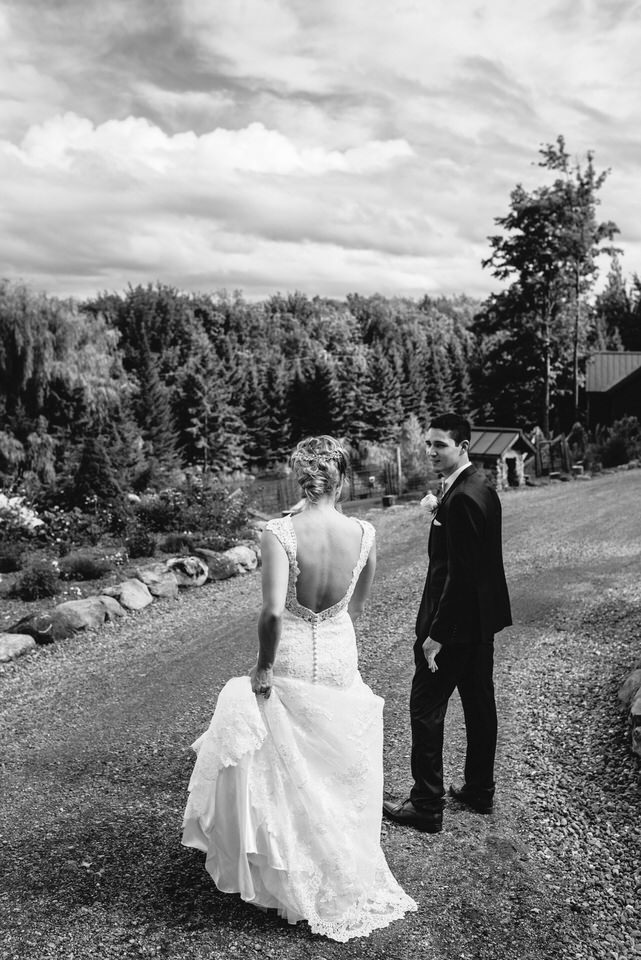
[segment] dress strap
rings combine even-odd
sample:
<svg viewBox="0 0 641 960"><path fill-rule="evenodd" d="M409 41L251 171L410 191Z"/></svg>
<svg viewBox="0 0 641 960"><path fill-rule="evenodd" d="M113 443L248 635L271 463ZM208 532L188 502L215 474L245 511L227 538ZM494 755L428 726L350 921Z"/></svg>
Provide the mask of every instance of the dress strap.
<svg viewBox="0 0 641 960"><path fill-rule="evenodd" d="M362 536L360 554L356 565L353 572L352 581L350 585L350 596L367 561L370 551L375 539L375 529L372 524L367 521L356 518L362 529Z"/></svg>
<svg viewBox="0 0 641 960"><path fill-rule="evenodd" d="M283 547L289 559L290 567L296 563L296 542L295 533L291 521L291 517L287 516L280 518L275 518L267 522L264 529L274 534Z"/></svg>

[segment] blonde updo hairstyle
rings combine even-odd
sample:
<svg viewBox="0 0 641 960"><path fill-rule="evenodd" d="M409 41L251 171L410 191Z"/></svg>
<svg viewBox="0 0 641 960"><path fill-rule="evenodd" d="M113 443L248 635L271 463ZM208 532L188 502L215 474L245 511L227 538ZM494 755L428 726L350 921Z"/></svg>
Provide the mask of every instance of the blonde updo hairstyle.
<svg viewBox="0 0 641 960"><path fill-rule="evenodd" d="M306 499L312 503L316 503L324 496L335 494L347 474L348 462L346 452L339 441L328 435L322 435L315 437L309 437L299 442L291 457L291 467Z"/></svg>

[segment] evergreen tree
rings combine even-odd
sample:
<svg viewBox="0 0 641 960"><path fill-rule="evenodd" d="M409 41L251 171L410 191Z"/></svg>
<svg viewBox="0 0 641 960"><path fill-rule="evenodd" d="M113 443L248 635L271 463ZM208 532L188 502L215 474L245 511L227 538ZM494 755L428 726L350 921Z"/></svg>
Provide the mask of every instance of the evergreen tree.
<svg viewBox="0 0 641 960"><path fill-rule="evenodd" d="M90 435L85 438L75 481L74 490L77 503L81 505L99 502L109 502L122 498L123 492L119 484L103 438L99 436Z"/></svg>
<svg viewBox="0 0 641 960"><path fill-rule="evenodd" d="M140 372L140 391L137 399L138 417L145 443L144 453L147 473L146 479L149 486L164 482L173 471L180 466L180 458L177 451L178 437L174 424L168 390L161 381L158 371L157 361L143 335L141 347Z"/></svg>

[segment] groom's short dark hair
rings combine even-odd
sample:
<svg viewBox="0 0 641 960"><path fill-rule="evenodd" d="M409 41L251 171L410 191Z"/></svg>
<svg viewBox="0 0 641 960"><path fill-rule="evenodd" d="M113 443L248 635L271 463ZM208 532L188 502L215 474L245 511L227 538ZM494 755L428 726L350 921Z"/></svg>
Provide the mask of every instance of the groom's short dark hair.
<svg viewBox="0 0 641 960"><path fill-rule="evenodd" d="M470 423L467 419L460 415L452 413L446 413L433 418L427 428L439 429L450 433L456 445L464 441L470 441L471 437L471 427Z"/></svg>

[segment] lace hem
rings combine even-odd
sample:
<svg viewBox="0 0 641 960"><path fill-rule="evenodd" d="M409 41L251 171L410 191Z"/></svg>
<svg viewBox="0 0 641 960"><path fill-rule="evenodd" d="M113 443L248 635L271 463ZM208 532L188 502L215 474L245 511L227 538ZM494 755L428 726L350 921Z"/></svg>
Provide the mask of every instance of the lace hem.
<svg viewBox="0 0 641 960"><path fill-rule="evenodd" d="M418 906L412 898L402 892L392 901L387 901L384 911L379 911L374 903L370 901L372 908L371 913L368 909L369 904L362 908L357 907L349 918L335 921L325 921L315 917L307 920L313 933L320 934L338 942L347 942L351 939L368 936L375 930L383 928L404 917L407 912L417 912Z"/></svg>

